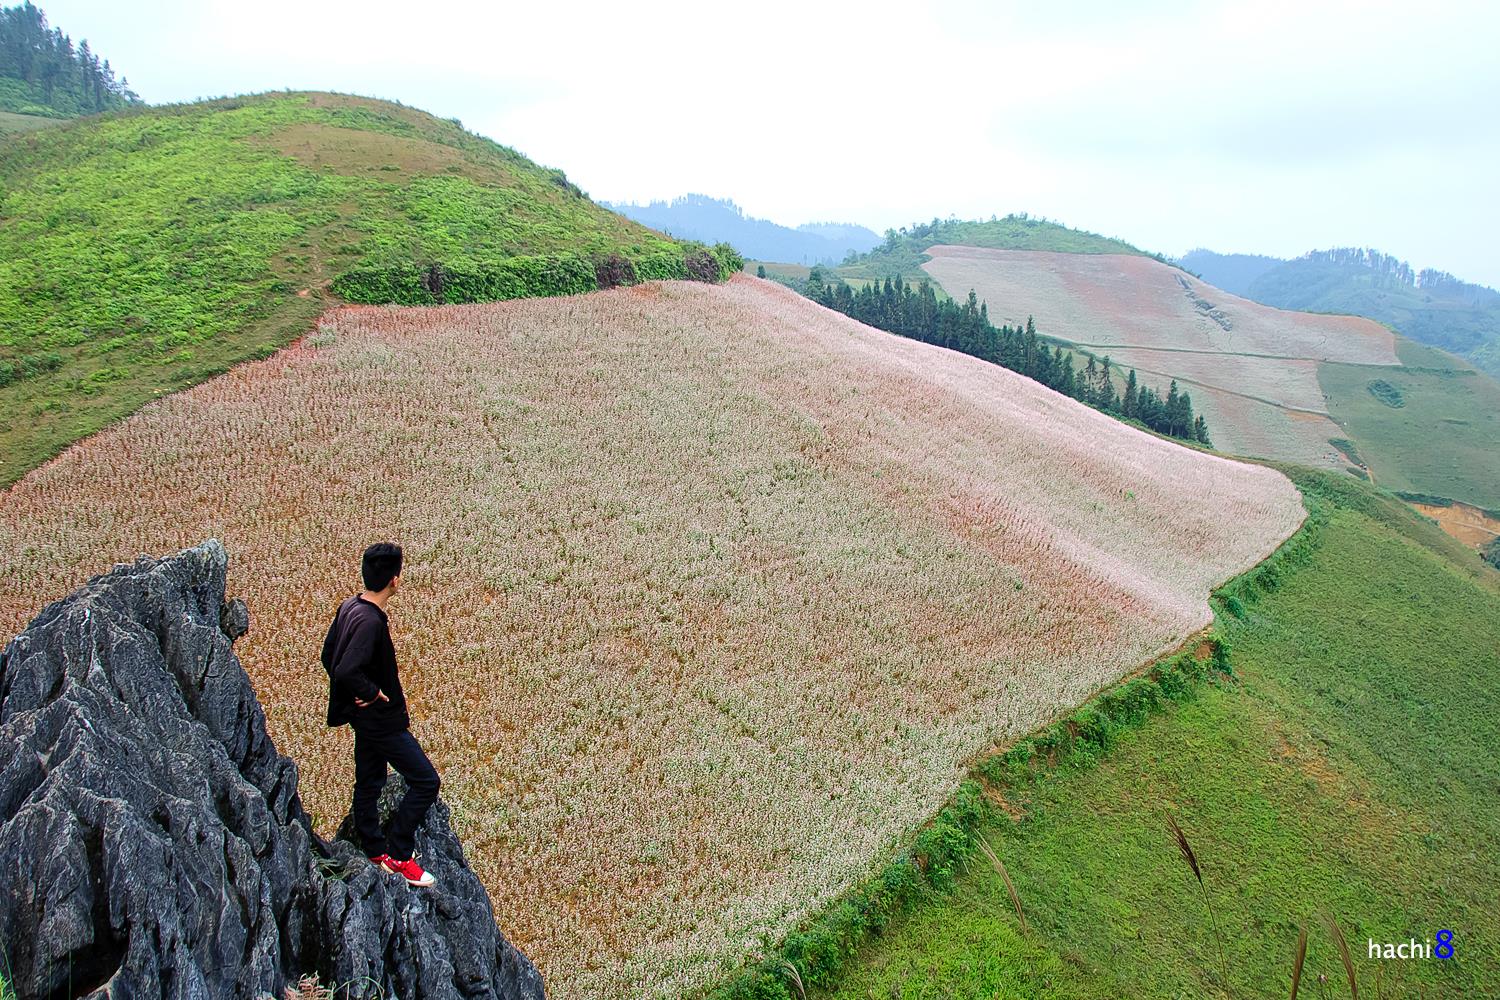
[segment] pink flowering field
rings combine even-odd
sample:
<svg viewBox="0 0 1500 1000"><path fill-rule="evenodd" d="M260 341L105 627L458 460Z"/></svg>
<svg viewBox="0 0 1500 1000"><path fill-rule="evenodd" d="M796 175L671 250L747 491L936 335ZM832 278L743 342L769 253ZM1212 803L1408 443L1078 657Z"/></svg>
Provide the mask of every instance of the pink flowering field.
<svg viewBox="0 0 1500 1000"><path fill-rule="evenodd" d="M1303 520L1299 494L1280 473L1181 447L1132 429L997 366L867 328L769 283L741 276L722 286L674 283L480 306L336 310L295 347L153 404L24 477L0 499L0 627L14 633L46 603L116 562L221 537L231 553L231 591L248 599L254 625L238 646L280 747L300 762L304 800L327 835L344 815L352 779L349 733L326 730L319 644L336 602L358 588L358 552L373 539L402 541L409 564L391 618L418 734L434 756L468 856L490 890L502 928L539 963L556 998L677 997L729 970L869 871L953 792L968 758L1044 723L1209 624L1208 590L1263 558Z"/></svg>
<svg viewBox="0 0 1500 1000"><path fill-rule="evenodd" d="M1330 417L1317 369L1324 361L1379 366L1399 366L1393 332L1376 322L1360 317L1316 314L1271 308L1218 289L1173 266L1140 255L1059 253L935 245L924 268L951 296L962 298L972 288L987 304L992 322L1018 325L1034 315L1038 331L1110 357L1122 369L1136 368L1142 382L1164 392L1175 378L1207 421L1215 447L1231 454L1264 457L1334 468L1349 464L1329 440L1351 436Z"/></svg>

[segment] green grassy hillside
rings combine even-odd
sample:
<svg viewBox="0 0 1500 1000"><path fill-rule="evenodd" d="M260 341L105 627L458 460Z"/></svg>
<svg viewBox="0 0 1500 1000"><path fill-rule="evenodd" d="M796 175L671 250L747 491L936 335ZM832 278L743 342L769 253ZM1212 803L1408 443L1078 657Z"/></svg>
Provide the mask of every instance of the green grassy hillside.
<svg viewBox="0 0 1500 1000"><path fill-rule="evenodd" d="M59 123L59 119L37 115L16 113L7 111L0 111L0 137L31 131Z"/></svg>
<svg viewBox="0 0 1500 1000"><path fill-rule="evenodd" d="M934 220L930 223L918 224L888 233L884 244L838 268L836 273L847 279L902 277L914 284L928 278L919 265L928 259L925 250L934 245L947 244L1002 249L1036 250L1079 253L1123 253L1153 256L1124 241L1021 215L1013 215L988 221Z"/></svg>
<svg viewBox="0 0 1500 1000"><path fill-rule="evenodd" d="M1137 723L1103 725L1087 710L1021 749L981 765L986 795L958 805L928 833L925 846L940 858L944 843L960 860L933 865L905 914L884 921L871 909L856 918L876 928L825 990L811 988L819 969L840 964L803 938L792 948L811 997L1219 997L1286 996L1299 926L1311 928L1303 996L1348 996L1343 969L1320 913L1332 913L1348 939L1362 995L1449 997L1492 996L1500 985L1500 922L1490 898L1500 879L1500 812L1493 808L1500 743L1500 585L1475 557L1393 499L1337 475L1290 470L1308 497L1313 518L1270 564L1219 593L1219 631L1233 674L1188 687L1163 684L1165 711ZM1367 941L1429 940L1440 928L1454 931L1454 961L1384 961L1367 958ZM1169 813L1181 822L1195 850L1225 943L1228 985L1203 897L1164 823ZM983 834L1006 867L1030 927L1022 932L1004 881L971 840L969 829ZM796 990L763 980L760 997Z"/></svg>
<svg viewBox="0 0 1500 1000"><path fill-rule="evenodd" d="M0 145L0 483L8 483L62 447L160 394L207 378L237 361L270 353L299 334L333 301L426 303L574 292L646 278L721 277L730 265L703 248L671 240L597 206L563 175L440 118L394 104L354 97L306 93L265 95L117 113L16 136Z"/></svg>
<svg viewBox="0 0 1500 1000"><path fill-rule="evenodd" d="M1327 363L1318 366L1318 380L1332 416L1358 446L1358 457L1374 471L1380 485L1401 492L1455 499L1488 509L1500 508L1500 384L1450 355L1399 337L1396 350L1404 366L1399 368Z"/></svg>

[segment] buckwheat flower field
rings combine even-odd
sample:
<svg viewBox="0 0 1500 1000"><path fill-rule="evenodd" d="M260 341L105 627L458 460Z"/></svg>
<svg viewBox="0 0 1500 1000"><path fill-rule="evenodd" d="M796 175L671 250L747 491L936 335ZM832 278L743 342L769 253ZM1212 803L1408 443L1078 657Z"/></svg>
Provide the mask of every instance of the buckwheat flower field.
<svg viewBox="0 0 1500 1000"><path fill-rule="evenodd" d="M656 284L569 298L428 309L341 309L295 347L153 404L28 475L0 497L0 629L11 635L44 605L113 563L221 537L231 554L231 592L248 600L253 630L238 644L280 747L301 765L304 801L328 836L348 809L351 735L326 729L320 642L338 600L358 589L358 553L374 539L402 541L409 562L391 619L416 730L444 775L444 796L506 933L538 962L556 998L677 997L727 970L864 874L954 791L967 757L1038 726L1209 623L1208 589L1253 564L1296 529L1304 514L1296 491L1280 473L1183 448L1134 430L999 367L867 328L767 283L740 276L723 286Z"/></svg>

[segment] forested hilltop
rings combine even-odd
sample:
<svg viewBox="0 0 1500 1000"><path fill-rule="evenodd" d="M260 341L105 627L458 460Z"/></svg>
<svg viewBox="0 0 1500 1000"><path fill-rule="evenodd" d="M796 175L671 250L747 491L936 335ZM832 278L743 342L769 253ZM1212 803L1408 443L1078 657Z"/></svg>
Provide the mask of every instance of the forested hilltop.
<svg viewBox="0 0 1500 1000"><path fill-rule="evenodd" d="M1280 308L1363 316L1383 323L1412 339L1462 356L1492 376L1500 377L1500 291L1461 280L1449 273L1430 268L1418 270L1405 261L1373 249L1337 248L1312 252L1290 261L1219 254L1199 250L1185 256L1181 263L1214 284L1258 302ZM1271 265L1257 268L1242 287L1233 287L1235 275L1245 275L1245 260L1269 261ZM1231 284L1222 283L1227 274Z"/></svg>
<svg viewBox="0 0 1500 1000"><path fill-rule="evenodd" d="M86 38L77 44L59 27L50 26L43 11L29 2L11 8L0 8L0 110L19 114L59 118L90 114L141 103L123 76L117 79L110 61L92 50Z"/></svg>
<svg viewBox="0 0 1500 1000"><path fill-rule="evenodd" d="M911 282L919 282L925 278L920 265L928 259L925 251L931 246L945 244L998 249L1032 250L1097 254L1130 254L1156 257L1122 240L1067 227L1054 222L1020 213L984 221L976 220L938 219L886 231L884 242L867 253L847 258L839 271L841 277L878 279L901 277Z"/></svg>

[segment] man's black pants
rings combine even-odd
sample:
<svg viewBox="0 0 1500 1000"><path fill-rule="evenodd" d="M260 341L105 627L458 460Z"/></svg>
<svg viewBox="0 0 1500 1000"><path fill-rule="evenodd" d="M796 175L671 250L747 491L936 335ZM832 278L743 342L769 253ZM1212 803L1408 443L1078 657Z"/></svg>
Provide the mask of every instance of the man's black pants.
<svg viewBox="0 0 1500 1000"><path fill-rule="evenodd" d="M397 860L409 860L413 854L415 830L438 795L440 784L439 776L415 737L406 729L388 733L365 731L355 727L355 779L351 811L367 857L388 854ZM387 831L382 833L377 806L379 795L387 780L387 763L406 780L407 789L392 818Z"/></svg>

